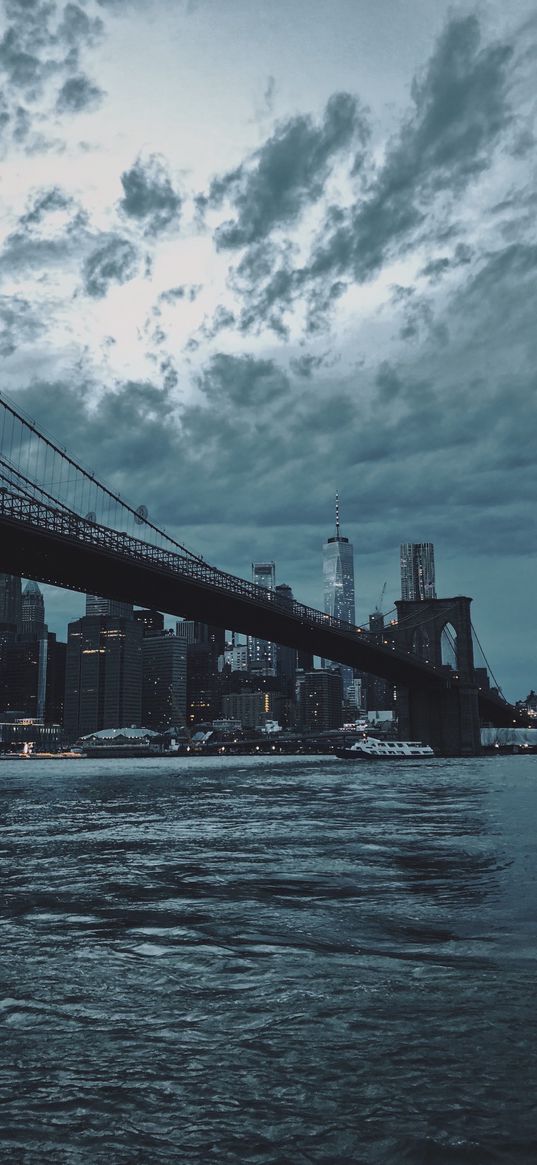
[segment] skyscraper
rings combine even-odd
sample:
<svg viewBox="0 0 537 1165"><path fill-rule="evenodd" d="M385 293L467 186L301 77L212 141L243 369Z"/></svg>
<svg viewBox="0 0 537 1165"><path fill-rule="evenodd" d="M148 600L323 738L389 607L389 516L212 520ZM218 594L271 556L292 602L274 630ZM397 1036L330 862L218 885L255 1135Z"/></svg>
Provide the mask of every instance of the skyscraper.
<svg viewBox="0 0 537 1165"><path fill-rule="evenodd" d="M141 623L131 618L117 618L109 616L87 616L69 624L66 666L65 731L71 742L81 736L106 728L116 728L140 725L141 719L142 672L142 649L143 629Z"/></svg>
<svg viewBox="0 0 537 1165"><path fill-rule="evenodd" d="M45 616L44 601L42 593L37 583L29 580L26 585L22 594L21 609L22 607L22 631L24 635L43 635L45 624Z"/></svg>
<svg viewBox="0 0 537 1165"><path fill-rule="evenodd" d="M431 542L414 544L410 543L402 543L400 549L401 581L401 596L403 600L418 601L416 600L436 599L435 580L434 546Z"/></svg>
<svg viewBox="0 0 537 1165"><path fill-rule="evenodd" d="M183 727L187 716L187 645L184 639L179 638L170 631L145 634L142 645L142 666L143 674L142 697L142 717L144 726L156 730L164 730L171 727Z"/></svg>
<svg viewBox="0 0 537 1165"><path fill-rule="evenodd" d="M339 494L336 492L335 536L329 537L323 546L323 591L324 611L334 618L355 625L354 555L353 547L348 538L340 535L340 521ZM355 700L353 684L354 673L352 668L337 664L342 679L344 699ZM327 666L326 660L323 666Z"/></svg>
<svg viewBox="0 0 537 1165"><path fill-rule="evenodd" d="M7 710L14 711L24 716L40 719L44 718L45 713L48 643L47 636L21 636L16 641L8 646L6 656L8 684L7 683L8 697L6 704Z"/></svg>
<svg viewBox="0 0 537 1165"><path fill-rule="evenodd" d="M39 587L35 582L27 583L23 594L21 594L21 579L8 575L0 575L0 702L5 710L17 712L24 716L43 719L45 712L48 642L43 597Z"/></svg>
<svg viewBox="0 0 537 1165"><path fill-rule="evenodd" d="M354 556L353 547L348 538L340 535L339 495L336 493L336 529L335 536L329 537L323 547L323 588L324 612L335 618L355 625Z"/></svg>
<svg viewBox="0 0 537 1165"><path fill-rule="evenodd" d="M336 671L317 670L305 673L301 686L300 695L300 720L303 728L307 731L324 731L340 727L342 723L342 678ZM341 669L348 671L353 669Z"/></svg>
<svg viewBox="0 0 537 1165"><path fill-rule="evenodd" d="M266 675L275 673L275 645L265 640L254 637L248 637L249 668ZM252 580L255 585L274 591L275 587L275 562L252 562Z"/></svg>

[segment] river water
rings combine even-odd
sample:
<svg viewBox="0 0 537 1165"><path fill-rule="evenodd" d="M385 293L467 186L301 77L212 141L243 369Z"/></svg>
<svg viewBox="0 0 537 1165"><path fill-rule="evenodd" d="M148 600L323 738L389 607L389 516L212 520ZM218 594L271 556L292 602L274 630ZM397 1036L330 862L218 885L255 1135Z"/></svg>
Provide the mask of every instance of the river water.
<svg viewBox="0 0 537 1165"><path fill-rule="evenodd" d="M510 757L370 765L324 758L248 758L0 762L2 891L0 1113L3 1160L11 1165L177 1165L301 1165L307 1163L378 1165L533 1165L537 1159L536 941L537 937L537 758Z"/></svg>

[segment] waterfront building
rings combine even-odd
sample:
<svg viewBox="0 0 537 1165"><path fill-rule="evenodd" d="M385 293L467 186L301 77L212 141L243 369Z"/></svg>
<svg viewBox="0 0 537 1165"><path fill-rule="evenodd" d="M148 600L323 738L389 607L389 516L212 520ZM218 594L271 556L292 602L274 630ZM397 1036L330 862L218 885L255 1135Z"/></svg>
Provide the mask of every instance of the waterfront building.
<svg viewBox="0 0 537 1165"><path fill-rule="evenodd" d="M0 704L0 708L5 712L42 721L45 714L48 644L43 597L39 587L33 582L27 583L23 594L21 588L21 579L8 575L0 575L0 582Z"/></svg>
<svg viewBox="0 0 537 1165"><path fill-rule="evenodd" d="M222 712L224 717L237 720L241 722L243 729L255 729L265 724L267 718L272 719L277 703L274 693L266 691L248 691L244 690L239 692L226 694L222 700Z"/></svg>
<svg viewBox="0 0 537 1165"><path fill-rule="evenodd" d="M65 642L58 642L55 633L49 632L47 638L47 659L46 682L45 723L64 725L64 712L66 661L67 646Z"/></svg>
<svg viewBox="0 0 537 1165"><path fill-rule="evenodd" d="M341 727L343 720L343 697L342 680L339 672L322 669L305 673L301 678L300 685L300 723L304 730L310 732L319 732Z"/></svg>
<svg viewBox="0 0 537 1165"><path fill-rule="evenodd" d="M205 723L213 720L221 712L221 695L219 681L220 670L223 663L225 647L225 630L194 620L181 620L176 623L176 636L186 644L187 676L187 719L190 724Z"/></svg>
<svg viewBox="0 0 537 1165"><path fill-rule="evenodd" d="M263 639L248 636L248 657L250 670L266 675L275 675L275 645ZM252 562L252 582L259 587L274 591L276 586L275 579L276 575L274 562Z"/></svg>
<svg viewBox="0 0 537 1165"><path fill-rule="evenodd" d="M402 543L400 549L401 587L401 596L403 600L409 600L413 601L431 599L436 599L435 578L434 545L429 542L424 543Z"/></svg>
<svg viewBox="0 0 537 1165"><path fill-rule="evenodd" d="M149 728L161 731L171 727L183 727L187 717L187 645L184 639L179 638L170 631L161 631L145 636L142 643L142 722Z"/></svg>
<svg viewBox="0 0 537 1165"><path fill-rule="evenodd" d="M69 624L66 663L65 719L66 734L72 742L79 737L106 728L140 725L141 719L142 675L142 649L143 629L141 623L131 618L91 615Z"/></svg>
<svg viewBox="0 0 537 1165"><path fill-rule="evenodd" d="M48 643L46 629L42 635L28 636L20 635L5 645L3 653L3 672L2 695L3 711L43 721L45 713Z"/></svg>

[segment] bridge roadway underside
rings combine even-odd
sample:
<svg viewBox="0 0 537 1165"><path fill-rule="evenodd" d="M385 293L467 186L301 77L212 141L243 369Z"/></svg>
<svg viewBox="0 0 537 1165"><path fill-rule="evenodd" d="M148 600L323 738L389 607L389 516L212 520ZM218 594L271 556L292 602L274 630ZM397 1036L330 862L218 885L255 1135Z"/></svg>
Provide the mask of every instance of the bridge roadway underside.
<svg viewBox="0 0 537 1165"><path fill-rule="evenodd" d="M93 546L78 543L35 527L27 528L2 516L0 520L0 571L68 589L132 603L178 616L197 620L306 651L380 677L406 688L410 692L426 692L429 700L442 696L448 686L457 690L457 681L446 681L446 675L416 659L377 645L357 633L356 637L304 621L280 608L271 608L247 596L176 573L147 561L141 561ZM479 702L482 719L496 725L512 724L512 707L480 693Z"/></svg>

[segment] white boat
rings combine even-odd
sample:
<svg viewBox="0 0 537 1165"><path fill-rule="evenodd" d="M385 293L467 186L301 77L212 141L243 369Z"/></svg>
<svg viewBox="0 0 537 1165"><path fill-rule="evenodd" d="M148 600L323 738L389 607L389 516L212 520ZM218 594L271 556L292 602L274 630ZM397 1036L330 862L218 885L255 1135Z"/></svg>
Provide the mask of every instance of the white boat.
<svg viewBox="0 0 537 1165"><path fill-rule="evenodd" d="M373 760L377 759L402 760L408 759L431 758L435 755L431 747L420 742L412 741L403 741L383 740L369 736L365 736L348 747L335 750L335 755L341 759L358 760Z"/></svg>

